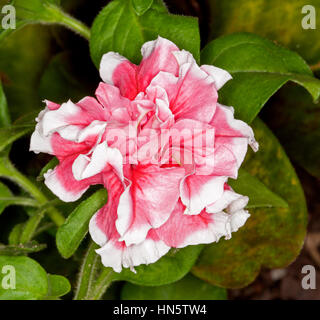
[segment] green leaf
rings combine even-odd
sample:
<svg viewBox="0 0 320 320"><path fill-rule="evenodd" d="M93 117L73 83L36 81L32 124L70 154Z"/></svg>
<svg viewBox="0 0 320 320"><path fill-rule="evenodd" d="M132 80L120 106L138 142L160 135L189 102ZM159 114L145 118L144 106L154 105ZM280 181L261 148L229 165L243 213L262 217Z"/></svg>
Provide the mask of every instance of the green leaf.
<svg viewBox="0 0 320 320"><path fill-rule="evenodd" d="M196 18L174 15L168 13L166 8L161 0L155 0L150 8L142 16L138 16L135 11L132 4L132 0L114 0L107 5L100 13L95 20L91 29L90 50L92 59L98 68L102 55L110 51L114 51L119 53L127 58L134 63L138 63L141 59L140 48L147 41L156 39L159 35L172 41L180 48L191 52L196 59L199 60L200 37L199 32L198 23Z"/></svg>
<svg viewBox="0 0 320 320"><path fill-rule="evenodd" d="M38 93L38 87L41 75L44 69L47 65L51 54L52 44L51 34L47 27L34 25L29 25L22 29L16 31L11 36L4 39L0 46L0 73L3 80L3 88L5 92L10 110L10 114L13 121L29 112L40 109L42 103ZM32 50L23 50L30 47L32 47Z"/></svg>
<svg viewBox="0 0 320 320"><path fill-rule="evenodd" d="M104 189L100 189L87 199L81 202L79 206L71 213L63 225L59 228L57 233L56 240L57 246L59 251L64 258L68 258L72 256L77 249L83 239L88 232L88 228L89 222L94 213L95 213L106 203L107 199L107 191Z"/></svg>
<svg viewBox="0 0 320 320"><path fill-rule="evenodd" d="M27 257L0 256L0 270L2 271L0 274L0 283L2 284L0 287L0 300L30 300L39 299L47 294L48 288L47 274L43 268L35 261ZM5 288L3 284L12 284L16 288Z"/></svg>
<svg viewBox="0 0 320 320"><path fill-rule="evenodd" d="M318 25L316 29L303 29L301 23L306 14L302 14L302 8L306 5L313 5L316 10L316 22L319 23L320 19L320 9L319 0L311 0L307 1L303 0L258 0L230 0L226 1L214 0L207 1L208 7L208 14L210 17L210 38L213 39L223 35L238 32L252 32L277 42L286 47L296 51L310 63L315 65L320 59L320 44L318 40L320 37L320 29Z"/></svg>
<svg viewBox="0 0 320 320"><path fill-rule="evenodd" d="M147 286L158 286L168 284L179 280L185 276L190 270L194 264L203 248L202 244L197 246L191 246L181 249L171 249L168 254L167 254L154 263L149 265L141 265L135 268L136 273L134 273L128 269L124 269L121 273L115 275L115 279L128 281L135 284Z"/></svg>
<svg viewBox="0 0 320 320"><path fill-rule="evenodd" d="M238 193L245 195L249 197L249 202L246 208L269 207L279 207L288 208L288 204L287 202L264 185L260 180L253 176L244 169L240 168L237 180L229 180L228 182L231 187Z"/></svg>
<svg viewBox="0 0 320 320"><path fill-rule="evenodd" d="M227 300L227 292L225 289L213 286L205 282L200 280L189 274L187 276L180 280L172 284L154 287L146 287L134 285L135 284L126 283L123 288L121 294L121 299L124 300Z"/></svg>
<svg viewBox="0 0 320 320"><path fill-rule="evenodd" d="M17 19L29 22L46 22L48 23L56 21L55 10L56 6L58 5L60 1L54 0L30 0L26 1L22 0L11 0L11 4L15 7Z"/></svg>
<svg viewBox="0 0 320 320"><path fill-rule="evenodd" d="M8 127L0 128L0 151L1 153L4 149L23 136L33 131L34 130L34 126L28 125L23 125L15 126L13 125Z"/></svg>
<svg viewBox="0 0 320 320"><path fill-rule="evenodd" d="M263 182L266 186L287 201L289 208L260 208L250 209L251 216L243 227L237 232L233 234L231 240L222 240L206 247L201 254L199 260L191 272L196 276L215 285L230 288L244 287L253 281L258 274L261 267L268 268L283 268L292 262L298 255L303 245L308 218L304 194L297 176L289 160L280 144L270 130L257 118L252 124L256 138L260 145L260 150L256 154L249 152L243 168Z"/></svg>
<svg viewBox="0 0 320 320"><path fill-rule="evenodd" d="M0 127L10 125L11 120L10 119L7 102L2 86L1 79L0 80Z"/></svg>
<svg viewBox="0 0 320 320"><path fill-rule="evenodd" d="M138 16L143 15L151 6L153 2L153 0L132 0L132 4L135 11Z"/></svg>
<svg viewBox="0 0 320 320"><path fill-rule="evenodd" d="M306 92L302 88L290 86L291 87L285 87L279 91L276 100L268 105L268 113L264 116L268 117L271 128L279 138L292 160L300 165L312 175L320 179L320 149L319 145L320 137L320 103L314 104Z"/></svg>
<svg viewBox="0 0 320 320"><path fill-rule="evenodd" d="M261 109L271 96L287 82L292 81L302 86L310 92L314 100L318 99L320 95L320 81L314 77L311 71L304 60L297 54L279 46L268 40L252 34L241 33L225 36L211 42L203 49L201 56L201 62L205 64L211 64L229 71L233 77L219 92L219 101L224 104L232 106L235 108L236 117L246 122L251 122L257 115Z"/></svg>
<svg viewBox="0 0 320 320"><path fill-rule="evenodd" d="M67 278L64 277L59 275L54 275L48 274L48 292L46 298L46 299L52 297L54 298L63 296L68 293L71 289L71 286Z"/></svg>
<svg viewBox="0 0 320 320"><path fill-rule="evenodd" d="M0 255L6 255L15 256L38 252L43 250L48 246L45 244L40 244L35 241L31 241L23 244L7 245L4 245L0 244Z"/></svg>

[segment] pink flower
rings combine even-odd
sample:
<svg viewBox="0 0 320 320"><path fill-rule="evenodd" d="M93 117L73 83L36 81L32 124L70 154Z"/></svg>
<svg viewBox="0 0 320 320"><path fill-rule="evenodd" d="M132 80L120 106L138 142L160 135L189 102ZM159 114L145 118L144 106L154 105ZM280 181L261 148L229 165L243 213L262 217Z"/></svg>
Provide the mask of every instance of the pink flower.
<svg viewBox="0 0 320 320"><path fill-rule="evenodd" d="M138 67L117 53L109 52L102 57L100 74L103 81L96 90L96 98L87 97L75 104L70 101L61 105L46 101L47 108L38 115L36 129L32 136L30 150L52 154L59 158L59 165L45 174L45 184L63 201L76 201L92 184L103 184L108 191L109 197L107 204L96 213L90 221L89 230L94 241L102 247L96 251L102 258L102 263L118 272L122 269L155 262L172 248L181 248L186 246L218 241L221 237L230 238L232 232L237 231L247 220L249 213L244 209L248 202L248 197L237 194L227 184L228 178L237 178L238 170L245 156L249 143L255 151L258 147L251 128L245 123L234 119L233 109L217 103L218 91L231 77L226 71L212 66L204 65L199 67L190 53L179 49L170 41L160 37L156 40L145 43L142 48L143 59Z"/></svg>

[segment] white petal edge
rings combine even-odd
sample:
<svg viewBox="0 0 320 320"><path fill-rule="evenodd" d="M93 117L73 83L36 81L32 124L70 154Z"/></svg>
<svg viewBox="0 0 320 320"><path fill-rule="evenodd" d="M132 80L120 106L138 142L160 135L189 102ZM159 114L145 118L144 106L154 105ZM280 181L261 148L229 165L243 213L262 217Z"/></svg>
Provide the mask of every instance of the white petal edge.
<svg viewBox="0 0 320 320"><path fill-rule="evenodd" d="M217 90L221 89L223 87L225 83L232 79L232 77L226 70L210 65L202 65L200 68L213 78Z"/></svg>
<svg viewBox="0 0 320 320"><path fill-rule="evenodd" d="M85 188L77 193L69 192L71 191L66 190L60 182L58 178L56 177L55 170L50 169L49 171L44 174L44 178L45 178L44 182L47 187L60 199L65 202L72 202L78 200L85 192L88 188L88 187Z"/></svg>
<svg viewBox="0 0 320 320"><path fill-rule="evenodd" d="M101 256L102 264L106 267L111 267L114 271L119 273L122 271L122 267L129 268L134 272L134 267L143 264L150 264L156 262L171 249L161 240L155 241L151 239L146 239L141 243L136 245L132 245L127 247L117 248L112 241L108 241L102 248L95 250Z"/></svg>
<svg viewBox="0 0 320 320"><path fill-rule="evenodd" d="M104 54L101 60L100 65L100 76L102 80L106 83L113 85L113 79L112 81L114 71L120 64L126 61L128 61L126 58L115 52L109 52L105 54Z"/></svg>

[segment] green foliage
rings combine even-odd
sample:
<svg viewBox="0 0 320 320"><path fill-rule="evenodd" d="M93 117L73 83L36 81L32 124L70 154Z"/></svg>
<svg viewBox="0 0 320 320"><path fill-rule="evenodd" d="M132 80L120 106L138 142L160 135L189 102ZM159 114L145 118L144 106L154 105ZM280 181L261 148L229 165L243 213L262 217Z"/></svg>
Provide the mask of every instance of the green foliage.
<svg viewBox="0 0 320 320"><path fill-rule="evenodd" d="M45 249L47 247L46 244L40 244L35 241L30 241L30 242L22 244L8 245L4 245L0 244L0 255L16 256L17 255L24 255L32 253L38 252Z"/></svg>
<svg viewBox="0 0 320 320"><path fill-rule="evenodd" d="M209 7L210 23L210 37L213 39L223 35L238 32L252 32L277 42L297 52L305 58L309 63L314 64L320 61L320 45L318 41L320 34L319 26L315 29L310 29L306 30L302 28L301 21L306 14L302 14L302 8L306 5L311 5L315 7L316 11L316 20L318 24L320 20L320 5L319 0L311 0L307 1L303 0L257 0L230 0L226 1L212 0L208 0L207 3Z"/></svg>
<svg viewBox="0 0 320 320"><path fill-rule="evenodd" d="M200 280L189 274L182 279L172 284L154 287L147 287L139 286L129 283L125 284L122 290L121 295L122 300L227 300L227 293L225 289L213 286L205 282Z"/></svg>
<svg viewBox="0 0 320 320"><path fill-rule="evenodd" d="M320 118L320 103L314 104L306 92L302 88L290 86L282 89L277 96L277 100L269 106L268 118L272 129L277 135L291 158L301 166L307 170L310 174L320 179Z"/></svg>
<svg viewBox="0 0 320 320"><path fill-rule="evenodd" d="M51 296L62 296L70 290L70 285L67 279L60 276L47 275L44 269L35 261L27 257L0 256L0 269L3 271L0 274L0 283L2 283L0 287L0 300L36 300ZM5 288L3 284L10 285L10 284L15 286L10 288ZM8 265L10 269L7 271ZM11 274L12 278L8 278Z"/></svg>
<svg viewBox="0 0 320 320"><path fill-rule="evenodd" d="M52 23L56 22L56 18L55 14L56 8L60 1L58 0L27 0L29 1L21 0L12 0L11 3L16 9L17 19L25 21L29 23L39 22L43 22Z"/></svg>
<svg viewBox="0 0 320 320"><path fill-rule="evenodd" d="M72 256L78 247L88 231L89 222L94 213L95 213L106 203L107 199L107 192L104 188L95 193L90 197L82 202L68 217L64 224L59 228L56 237L57 247L59 251L64 258L68 258Z"/></svg>
<svg viewBox="0 0 320 320"><path fill-rule="evenodd" d="M6 126L10 124L10 117L8 109L7 101L4 93L3 90L1 80L0 82L0 127Z"/></svg>
<svg viewBox="0 0 320 320"><path fill-rule="evenodd" d="M55 298L63 296L68 293L71 289L71 286L69 282L65 277L58 275L53 275L49 274L47 275L48 279L48 289L47 296L44 298L48 299L51 298Z"/></svg>
<svg viewBox="0 0 320 320"><path fill-rule="evenodd" d="M310 92L314 100L318 99L320 95L320 81L314 77L306 63L298 54L276 45L270 41L253 34L242 33L225 36L210 42L203 50L201 54L201 62L205 64L211 64L226 70L230 72L234 79L228 82L219 92L220 96L220 102L234 107L236 117L250 123L257 115L269 98L281 87L290 80L302 86Z"/></svg>
<svg viewBox="0 0 320 320"><path fill-rule="evenodd" d="M102 55L110 51L114 51L119 53L127 58L134 63L138 63L141 59L140 48L147 41L156 39L159 35L174 42L182 49L188 50L194 55L195 59L199 60L199 56L200 40L197 19L189 17L180 16L169 14L161 0L155 0L150 8L142 15L137 14L132 4L132 0L116 0L109 3L100 13L95 20L91 29L90 50L92 59L98 68Z"/></svg>
<svg viewBox="0 0 320 320"><path fill-rule="evenodd" d="M235 191L240 193L249 197L248 208L267 207L281 207L286 208L288 207L288 203L278 195L273 192L263 184L260 180L253 176L244 169L241 168L239 171L238 178L235 180L230 179L228 183Z"/></svg>
<svg viewBox="0 0 320 320"><path fill-rule="evenodd" d="M289 204L289 208L260 208L250 209L251 216L246 223L238 232L234 233L231 240L223 240L205 247L192 271L194 275L215 285L230 288L244 287L253 281L259 272L261 267L272 268L281 268L286 266L294 260L301 250L306 233L307 217L306 205L303 192L298 179L292 166L283 149L271 131L265 126L261 120L256 119L252 124L256 137L260 144L260 151L256 154L250 153L245 162L244 168L251 174L260 180Z"/></svg>
<svg viewBox="0 0 320 320"><path fill-rule="evenodd" d="M132 5L137 15L142 15L152 6L153 0L132 0Z"/></svg>
<svg viewBox="0 0 320 320"><path fill-rule="evenodd" d="M141 265L135 268L136 273L133 273L130 269L125 269L119 274L115 274L115 279L128 281L135 284L147 286L158 286L172 283L184 277L190 270L194 264L203 248L202 244L197 246L191 246L181 249L171 249L168 254L167 254L154 263L149 265Z"/></svg>
<svg viewBox="0 0 320 320"><path fill-rule="evenodd" d="M31 25L17 31L9 37L4 40L0 47L0 74L3 79L3 85L10 108L10 116L14 120L34 110L39 110L42 105L37 89L39 84L40 77L50 58L52 46L52 42L48 28L41 26ZM32 46L32 50L26 50L24 49Z"/></svg>
<svg viewBox="0 0 320 320"><path fill-rule="evenodd" d="M257 154L250 152L236 180L228 179L235 192L249 196L248 209L251 215L244 227L234 234L231 240L207 245L189 246L182 249L172 249L154 264L136 266L136 273L124 268L121 273L116 273L110 268L103 267L95 250L98 246L91 241L82 263L74 299L100 299L112 281L126 281L122 291L122 299L227 299L226 288L240 288L253 281L261 268L282 268L294 260L300 251L306 231L307 217L304 195L294 169L277 139L261 120L255 118L270 97L290 80L303 87L293 93L290 87L281 90L271 110L271 123L292 158L316 177L320 177L319 158L319 105L312 104L308 91L316 102L320 95L320 81L314 77L305 61L297 54L256 35L243 33L224 36L209 43L201 53L201 64L211 64L229 71L233 77L219 92L219 102L235 107L236 117L251 123L261 148ZM88 39L93 63L98 67L102 55L109 51L119 52L134 63L139 63L141 46L147 41L156 39L159 35L174 42L182 49L190 51L199 63L200 57L200 38L197 18L170 14L162 0L115 0L108 3L94 20L91 32L86 26L63 11L58 0L14 0L18 19L16 32L0 30L0 177L11 180L17 186L9 187L0 181L0 219L7 218L2 212L10 205L21 205L26 215L25 221L8 227L8 244L0 244L0 299L59 299L71 290L69 280L59 275L48 274L38 262L27 257L29 253L44 265L51 265L37 257L48 254L45 261L62 260L58 252L74 264L79 264L82 249L80 245L88 231L89 220L107 201L107 191L92 189L79 202L63 204L51 195L47 197L47 190L33 178L19 171L13 163L16 143L10 154L12 144L32 131L35 124L34 119L44 99L62 102L71 99L75 101L94 91L97 79L92 80L88 63L77 50L64 51L63 38L53 42L54 29L38 25L25 25L39 23L64 25ZM212 1L208 2L213 19L211 35L241 31L257 32L299 51L307 61L316 63L320 59L318 45L315 40L319 38L319 30L309 30L309 38L301 27L301 1L249 0ZM2 267L10 265L16 269L16 289L4 289L2 283L10 283ZM41 171L37 180L41 180L44 173L58 164L55 156ZM58 251L42 243L46 236L55 238ZM279 23L292 25L280 31ZM17 166L30 173L20 161ZM310 5L319 5L318 0L311 0ZM72 8L77 7L80 3L72 2ZM93 67L93 78L98 74ZM69 215L66 220L61 211Z"/></svg>

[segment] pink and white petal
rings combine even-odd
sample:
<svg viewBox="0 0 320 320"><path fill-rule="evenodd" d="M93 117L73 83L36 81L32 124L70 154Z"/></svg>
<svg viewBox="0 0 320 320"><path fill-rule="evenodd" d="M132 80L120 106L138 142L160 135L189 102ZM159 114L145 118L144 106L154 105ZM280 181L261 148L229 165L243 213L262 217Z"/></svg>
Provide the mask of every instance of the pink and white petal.
<svg viewBox="0 0 320 320"><path fill-rule="evenodd" d="M216 136L215 145L216 154L215 163L216 167L214 173L221 174L225 172L225 171L229 171L228 177L237 178L238 170L242 163L244 159L247 152L248 146L248 138L244 137L234 137L220 136ZM225 166L223 169L223 157L227 158L226 159Z"/></svg>
<svg viewBox="0 0 320 320"><path fill-rule="evenodd" d="M234 108L225 106L218 104L214 115L210 123L211 125L215 127L217 136L241 137L247 137L249 144L254 151L257 151L259 146L254 137L254 134L252 128L244 122L240 120L234 119Z"/></svg>
<svg viewBox="0 0 320 320"><path fill-rule="evenodd" d="M130 268L135 273L134 267L143 264L150 264L155 262L167 253L171 249L164 242L154 237L147 237L143 242L129 246L125 246L124 242L113 241L109 241L101 248L95 251L100 255L102 260L102 264L106 267L111 267L114 271L118 273L122 271L122 267L126 268Z"/></svg>
<svg viewBox="0 0 320 320"><path fill-rule="evenodd" d="M81 113L77 118L72 120L76 123L79 124L87 125L91 123L91 121L97 120L101 121L105 121L107 120L105 108L94 98L89 96L88 95L75 104L81 108Z"/></svg>
<svg viewBox="0 0 320 320"><path fill-rule="evenodd" d="M186 206L185 214L190 215L196 215L200 214L203 209L210 204L218 200L222 196L224 189L224 185L227 180L227 177L221 176L214 176L198 175L192 174L187 176L181 181L180 188L180 195L182 203Z"/></svg>
<svg viewBox="0 0 320 320"><path fill-rule="evenodd" d="M121 236L121 240L125 241L126 245L137 244L143 241L146 237L148 231L152 228L161 226L169 217L179 198L179 184L185 173L184 168L160 168L157 166L137 166L131 171L129 175L125 173L125 176L131 181L131 185L127 187L126 191L121 195L118 210L118 218L116 224L118 232Z"/></svg>
<svg viewBox="0 0 320 320"><path fill-rule="evenodd" d="M228 213L234 213L241 210L245 208L245 207L248 203L249 199L247 196L243 196L233 191L229 186L225 185L225 188L223 194L218 200L211 204L206 207L206 212L211 213L216 213L220 212L224 210Z"/></svg>
<svg viewBox="0 0 320 320"><path fill-rule="evenodd" d="M189 245L206 244L214 242L218 242L221 237L225 237L227 239L231 239L231 233L240 228L246 221L249 216L249 214L244 210L239 211L231 215L223 212L211 214L203 211L198 215L185 215L184 212L185 208L181 202L178 202L177 206L166 223L159 228L154 230L157 234L168 246L173 247L181 248Z"/></svg>
<svg viewBox="0 0 320 320"><path fill-rule="evenodd" d="M52 134L54 132L65 127L76 123L74 120L78 115L80 111L80 108L69 100L68 102L62 104L60 108L55 110L50 110L46 112L43 116L41 120L42 124L43 134L46 135Z"/></svg>
<svg viewBox="0 0 320 320"><path fill-rule="evenodd" d="M101 246L103 246L110 240L118 240L120 236L116 228L115 224L117 217L117 211L120 195L124 192L124 187L122 182L116 174L112 171L102 173L104 187L108 190L108 200L106 204L91 218L89 225L89 231L91 236L95 242Z"/></svg>
<svg viewBox="0 0 320 320"><path fill-rule="evenodd" d="M45 102L48 109L51 110L55 110L60 108L60 104L57 104L49 100L44 100L44 102Z"/></svg>
<svg viewBox="0 0 320 320"><path fill-rule="evenodd" d="M138 87L136 79L137 70L137 66L133 64L125 58L117 53L113 52L109 52L103 56L100 65L100 75L102 80L108 84L113 85L119 88L121 95L131 100L134 99L138 92Z"/></svg>
<svg viewBox="0 0 320 320"><path fill-rule="evenodd" d="M138 68L138 78L139 92L144 91L149 85L152 79L160 72L167 72L177 76L179 71L179 66L173 54L175 52L179 50L175 44L170 41L159 36L156 40L147 42L143 45L141 51L143 58Z"/></svg>
<svg viewBox="0 0 320 320"><path fill-rule="evenodd" d="M231 138L217 137L215 142L214 159L214 164L213 169L211 173L212 175L221 176L225 176L230 177L236 179L238 174L238 170L241 163L245 155L247 148L247 141L244 141L245 144L240 144L244 147L242 148L233 144L237 141L232 140L238 138ZM226 140L226 144L222 143ZM241 139L240 142L244 142ZM232 144L230 147L230 142Z"/></svg>
<svg viewBox="0 0 320 320"><path fill-rule="evenodd" d="M70 156L61 161L58 166L54 169L49 171L44 174L45 181L44 182L49 189L59 198L63 201L68 202L75 201L81 197L84 192L88 189L90 185L102 183L101 178L97 176L82 180L83 181L77 181L74 177L72 171L72 165L75 158L74 156Z"/></svg>
<svg viewBox="0 0 320 320"><path fill-rule="evenodd" d="M130 121L130 116L129 114L131 110L130 100L122 96L121 95L119 88L109 84L101 82L98 87L95 93L99 101L105 108L107 116L107 120L115 120L121 122L126 122Z"/></svg>
<svg viewBox="0 0 320 320"><path fill-rule="evenodd" d="M109 168L111 166L122 182L124 178L123 175L122 165L123 167L123 160L122 155L118 149L108 147L107 142L105 141L96 146L91 156L81 154L77 157L73 163L72 167L72 171L75 179L79 181L89 178L98 174Z"/></svg>
<svg viewBox="0 0 320 320"><path fill-rule="evenodd" d="M210 65L202 65L200 68L204 71L214 79L215 85L217 89L218 90L223 87L225 83L232 79L232 76L226 71L217 67Z"/></svg>
<svg viewBox="0 0 320 320"><path fill-rule="evenodd" d="M55 154L59 160L63 160L65 158L73 155L84 154L88 153L92 146L85 143L79 143L72 141L66 140L61 137L59 133L55 133L50 136L49 135L51 145L53 152L54 156Z"/></svg>
<svg viewBox="0 0 320 320"><path fill-rule="evenodd" d="M218 96L214 81L207 73L200 69L198 65L194 62L188 62L180 65L179 81L178 79L176 95L170 102L170 106L173 113L175 115L175 119L181 119L181 118L198 120L207 123L209 123L215 112L217 100ZM179 60L181 55L179 51Z"/></svg>

